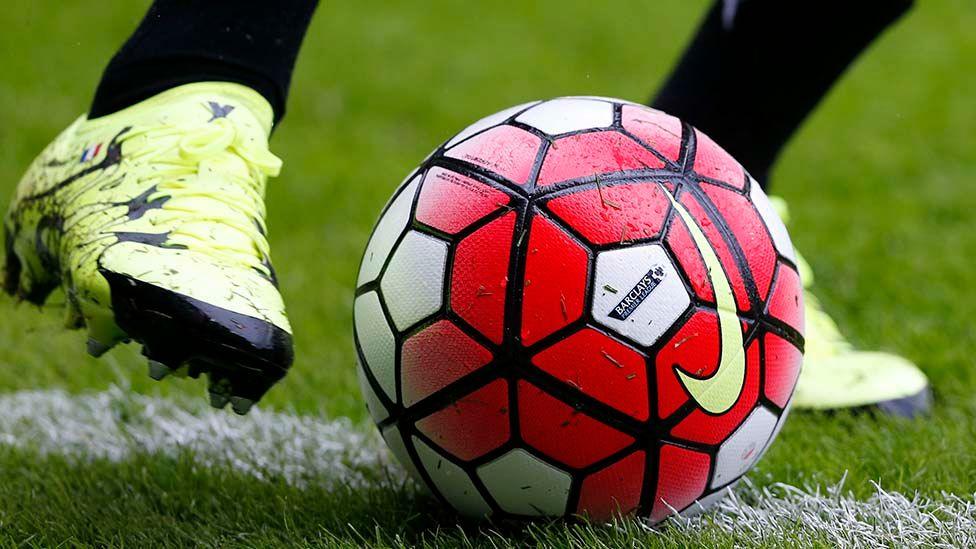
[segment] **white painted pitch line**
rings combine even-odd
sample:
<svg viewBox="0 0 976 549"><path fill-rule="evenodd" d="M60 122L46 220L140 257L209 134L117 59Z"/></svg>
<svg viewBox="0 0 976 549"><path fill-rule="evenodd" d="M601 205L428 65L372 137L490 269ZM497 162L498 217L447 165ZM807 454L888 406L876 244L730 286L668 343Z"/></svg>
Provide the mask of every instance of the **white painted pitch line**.
<svg viewBox="0 0 976 549"><path fill-rule="evenodd" d="M400 468L393 466L380 438L371 428L353 425L348 419L331 420L318 416L301 416L255 409L245 418L208 408L195 400L174 400L142 396L115 387L105 392L75 395L56 390L28 391L0 395L0 444L83 460L102 459L121 462L139 453L176 457L185 454L207 467L228 467L259 479L280 478L299 486L309 483L366 487L384 479L402 480L405 476ZM887 491L875 484L872 497L860 500L845 488L843 480L832 486L799 488L779 483L760 488L745 480L717 506L717 512L672 520L672 527L693 530L711 525L733 535L735 539L753 542L823 543L844 547L908 546L945 547L976 547L976 496L945 493L938 499Z"/></svg>
<svg viewBox="0 0 976 549"><path fill-rule="evenodd" d="M705 525L715 525L738 540L748 540L771 545L853 547L860 548L889 547L976 547L976 495L961 496L945 492L937 499L888 491L872 481L873 493L868 499L857 499L845 486L844 479L833 485L801 488L781 483L759 488L745 479L716 506L716 511L691 518L676 519L680 528L699 528Z"/></svg>
<svg viewBox="0 0 976 549"><path fill-rule="evenodd" d="M354 427L348 419L329 420L313 416L300 416L254 408L247 416L239 417L226 410L214 410L195 400L175 400L141 396L113 387L104 392L74 395L58 390L27 391L0 395L0 444L36 450L45 455L56 454L84 460L105 459L118 462L137 454L151 454L177 457L187 453L204 466L229 467L260 479L281 478L292 484L301 485L313 479L317 483L344 483L353 486L366 485L378 470L391 470L400 475L397 468L389 467L392 459L382 450L383 440L370 429Z"/></svg>

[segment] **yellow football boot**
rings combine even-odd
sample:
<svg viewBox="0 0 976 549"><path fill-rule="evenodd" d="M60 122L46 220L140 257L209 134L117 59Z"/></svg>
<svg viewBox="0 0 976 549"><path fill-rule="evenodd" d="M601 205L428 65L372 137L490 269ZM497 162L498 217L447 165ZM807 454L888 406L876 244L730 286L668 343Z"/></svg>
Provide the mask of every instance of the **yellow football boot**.
<svg viewBox="0 0 976 549"><path fill-rule="evenodd" d="M852 408L872 408L887 414L910 417L926 412L931 407L931 393L927 377L915 364L900 356L884 352L856 350L845 338L834 321L822 308L819 301L812 292L814 276L807 262L797 253L797 265L804 287L804 300L806 321L804 362L793 400L795 408L822 410ZM777 197L770 197L784 221L788 221L788 210L785 201Z"/></svg>
<svg viewBox="0 0 976 549"><path fill-rule="evenodd" d="M266 235L264 197L267 178L278 174L282 162L267 149L274 113L266 100L251 89L231 83L197 83L174 88L119 112L96 119L79 118L39 155L21 181L5 219L6 257L3 286L7 292L39 305L60 284L67 295L67 326L88 328L88 352L98 357L119 342L132 339L142 344L152 378L161 379L174 370L194 377L207 373L212 405L222 407L229 401L236 412L244 413L286 372L293 359L291 330L271 265Z"/></svg>

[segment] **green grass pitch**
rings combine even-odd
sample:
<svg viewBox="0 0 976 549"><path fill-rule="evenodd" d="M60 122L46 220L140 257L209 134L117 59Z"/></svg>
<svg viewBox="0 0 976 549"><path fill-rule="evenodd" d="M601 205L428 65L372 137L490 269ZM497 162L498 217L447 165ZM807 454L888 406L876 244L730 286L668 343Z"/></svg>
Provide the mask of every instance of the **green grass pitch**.
<svg viewBox="0 0 976 549"><path fill-rule="evenodd" d="M791 202L793 240L813 265L824 304L858 345L900 352L920 364L933 382L937 404L930 418L912 421L795 412L772 449L749 478L756 484L832 484L844 477L856 497L870 496L872 479L889 490L940 498L944 491L971 497L976 490L976 328L972 318L976 309L976 138L976 5L968 0L926 0L869 51L846 76L789 147L775 174L775 191ZM707 6L704 0L484 3L431 0L422 4L381 0L374 2L326 2L320 7L298 64L287 119L274 135L273 150L286 160L282 176L271 182L269 193L271 239L281 283L296 332L298 359L290 376L270 393L262 407L290 413L351 417L355 424L366 424L355 376L351 331L352 292L361 252L378 212L400 179L440 142L479 117L523 101L561 95L604 95L644 101L666 74ZM200 466L191 455L164 458L137 454L121 462L73 459L5 445L0 446L0 545L204 545L208 546L381 545L651 545L791 543L729 536L714 528L652 532L628 522L611 528L556 523L517 528L461 526L453 515L408 487L380 480L373 489L296 487L272 477L261 481L234 471ZM12 0L0 12L0 197L5 201L32 157L86 108L105 62L141 17L147 1ZM75 393L103 391L114 384L132 392L180 400L206 397L202 380L151 381L136 347L119 348L99 361L85 356L83 334L61 330L62 297L56 294L44 310L0 298L0 393L56 388Z"/></svg>

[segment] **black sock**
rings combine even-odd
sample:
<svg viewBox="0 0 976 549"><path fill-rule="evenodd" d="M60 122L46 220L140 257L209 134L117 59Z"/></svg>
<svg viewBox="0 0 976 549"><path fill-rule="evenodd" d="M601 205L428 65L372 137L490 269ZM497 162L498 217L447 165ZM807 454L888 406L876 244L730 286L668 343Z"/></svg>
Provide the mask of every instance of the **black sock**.
<svg viewBox="0 0 976 549"><path fill-rule="evenodd" d="M671 76L651 103L654 107L684 119L708 134L740 161L762 184L766 183L771 167L787 141L853 60L887 27L911 7L913 0L821 0L813 2L796 2L780 0L716 0Z"/></svg>
<svg viewBox="0 0 976 549"><path fill-rule="evenodd" d="M318 0L156 0L135 32L111 60L97 89L89 115L94 118L115 112L176 86L200 81L225 81L243 84L257 91L269 101L274 110L276 123L283 117L292 73L300 47Z"/></svg>

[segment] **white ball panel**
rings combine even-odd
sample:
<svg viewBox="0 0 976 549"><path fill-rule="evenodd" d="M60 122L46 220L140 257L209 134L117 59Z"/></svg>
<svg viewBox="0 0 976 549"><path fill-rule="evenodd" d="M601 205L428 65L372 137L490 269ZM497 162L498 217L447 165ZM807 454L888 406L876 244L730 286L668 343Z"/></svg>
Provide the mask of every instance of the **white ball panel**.
<svg viewBox="0 0 976 549"><path fill-rule="evenodd" d="M372 236L367 246L361 266L357 282L357 287L370 282L377 278L396 241L405 229L409 221L413 202L421 177L417 176L399 193L377 223Z"/></svg>
<svg viewBox="0 0 976 549"><path fill-rule="evenodd" d="M463 515L471 517L483 517L491 512L491 508L481 496L471 479L465 471L439 454L415 436L413 442L422 465L426 471L437 489L449 503Z"/></svg>
<svg viewBox="0 0 976 549"><path fill-rule="evenodd" d="M613 105L605 101L579 98L561 98L542 103L517 116L516 121L536 128L550 135L554 135L586 129L607 127L613 125Z"/></svg>
<svg viewBox="0 0 976 549"><path fill-rule="evenodd" d="M374 290L357 298L354 307L354 321L356 333L368 368L380 385L386 396L392 401L396 401L395 350L395 341L382 310L378 294Z"/></svg>
<svg viewBox="0 0 976 549"><path fill-rule="evenodd" d="M727 497L735 484L733 484L714 493L699 499L694 502L687 508L681 511L680 515L685 518L691 518L699 515L707 511L714 506Z"/></svg>
<svg viewBox="0 0 976 549"><path fill-rule="evenodd" d="M442 305L443 287L448 251L448 244L440 239L411 230L404 238L394 253L380 284L383 294L385 303L398 330L403 330L438 311Z"/></svg>
<svg viewBox="0 0 976 549"><path fill-rule="evenodd" d="M763 406L758 406L737 429L721 446L716 457L714 478L711 484L712 488L724 485L738 478L751 468L762 454L764 449L772 434L777 422L777 417Z"/></svg>
<svg viewBox="0 0 976 549"><path fill-rule="evenodd" d="M416 467L415 463L411 460L406 448L401 432L397 426L392 425L382 430L381 434L391 452L396 459L407 471L410 476L422 486L425 486L423 479Z"/></svg>
<svg viewBox="0 0 976 549"><path fill-rule="evenodd" d="M398 190L406 186L407 184L412 182L414 177L419 173L421 165L413 169L401 182L397 187L397 191L394 191L393 195L396 195Z"/></svg>
<svg viewBox="0 0 976 549"><path fill-rule="evenodd" d="M570 475L538 459L523 449L515 449L478 468L477 474L500 507L509 513L528 516L557 516L565 513L571 484Z"/></svg>
<svg viewBox="0 0 976 549"><path fill-rule="evenodd" d="M378 423L389 417L389 412L382 403L381 399L375 393L364 372L362 364L357 359L357 375L362 394L364 395L366 406L374 422Z"/></svg>
<svg viewBox="0 0 976 549"><path fill-rule="evenodd" d="M792 408L792 402L790 402L780 415L772 434L767 442L760 455L760 459L766 454L771 446L778 436L789 415Z"/></svg>
<svg viewBox="0 0 976 549"><path fill-rule="evenodd" d="M645 346L653 345L687 309L691 301L686 289L664 248L656 244L600 252L597 257L594 296L592 314L597 322Z"/></svg>
<svg viewBox="0 0 976 549"><path fill-rule="evenodd" d="M539 103L539 101L535 101L515 106L498 112L481 119L466 128L459 133L446 144L445 148L449 148L480 132L502 123L510 117L531 105Z"/></svg>
<svg viewBox="0 0 976 549"><path fill-rule="evenodd" d="M769 230L775 247L782 256L796 263L795 251L786 227L772 202L755 179L750 179L750 198Z"/></svg>

